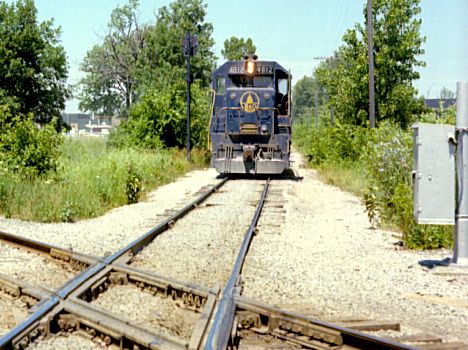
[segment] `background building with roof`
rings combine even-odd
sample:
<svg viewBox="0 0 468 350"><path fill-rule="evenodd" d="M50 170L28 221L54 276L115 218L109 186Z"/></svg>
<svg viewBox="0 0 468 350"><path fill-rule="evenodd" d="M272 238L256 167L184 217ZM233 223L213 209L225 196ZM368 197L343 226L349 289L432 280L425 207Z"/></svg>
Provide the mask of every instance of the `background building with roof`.
<svg viewBox="0 0 468 350"><path fill-rule="evenodd" d="M119 124L119 119L114 117L102 116L95 116L91 114L83 113L62 113L62 120L66 123L71 127L70 134L75 135L103 135L108 134L110 130L114 127Z"/></svg>

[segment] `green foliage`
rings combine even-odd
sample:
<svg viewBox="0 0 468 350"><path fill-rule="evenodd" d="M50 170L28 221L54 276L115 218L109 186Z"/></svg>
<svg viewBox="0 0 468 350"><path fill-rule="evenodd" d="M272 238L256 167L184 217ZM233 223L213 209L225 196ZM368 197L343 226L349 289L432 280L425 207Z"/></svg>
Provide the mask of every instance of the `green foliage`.
<svg viewBox="0 0 468 350"><path fill-rule="evenodd" d="M109 148L104 139L65 139L61 147L60 167L57 173L47 173L40 177L28 178L19 177L12 173L3 171L3 164L0 167L0 215L28 220L47 222L70 222L103 214L111 208L127 204L130 200L143 199L148 191L162 184L172 181L177 177L195 167L205 166L206 153L193 150L192 164L187 162L185 153L177 150L159 150L153 151L137 149L121 149ZM133 186L131 191L127 193L129 185ZM127 164L133 164L130 172Z"/></svg>
<svg viewBox="0 0 468 350"><path fill-rule="evenodd" d="M19 0L12 4L0 0L0 103L9 105L13 114L27 115L32 112L37 122L43 124L49 123L55 117L60 117L60 112L65 108L65 100L70 96L70 90L66 87L67 71L66 56L63 48L59 43L60 28L54 28L52 20L38 23L37 18L37 12L33 0Z"/></svg>
<svg viewBox="0 0 468 350"><path fill-rule="evenodd" d="M76 214L74 208L74 204L70 202L66 201L60 213L60 221L63 222L71 222L75 221L73 219Z"/></svg>
<svg viewBox="0 0 468 350"><path fill-rule="evenodd" d="M418 66L425 66L424 62L416 58L425 52L421 47L425 40L420 34L421 20L415 17L420 13L419 0L375 0L373 6L375 81L376 121L390 120L404 127L410 125L414 114L420 113L423 107L420 100L415 99L416 90L412 85L412 81L419 78L419 74L414 68ZM368 119L368 85L367 38L365 25L356 24L354 28L347 31L343 37L344 44L338 49L335 55L320 65L316 72L317 79L326 89L338 118L348 123L360 125L367 125Z"/></svg>
<svg viewBox="0 0 468 350"><path fill-rule="evenodd" d="M402 183L410 185L410 177L413 161L412 154L413 142L411 132L402 130L393 124L389 123L382 123L378 129L370 130L365 153L362 154L362 160L366 163L369 174L379 186L382 201L391 200L397 185Z"/></svg>
<svg viewBox="0 0 468 350"><path fill-rule="evenodd" d="M431 249L450 246L452 237L452 229L448 227L415 224L413 217L413 211L412 192L410 178L412 167L412 138L411 131L407 129L402 130L397 124L383 121L378 129L369 129L357 126L339 124L334 127L323 126L318 129L311 129L302 123L295 124L293 131L295 141L301 151L305 153L310 163L324 173L328 182L347 189L352 188L353 192L362 195L364 200L368 217L373 227L378 223L391 227L398 227L403 233L404 242L407 247L417 249ZM349 179L343 182L343 178ZM355 187L360 184L360 188Z"/></svg>
<svg viewBox="0 0 468 350"><path fill-rule="evenodd" d="M205 21L206 5L200 0L175 0L168 6L162 7L157 14L155 23L142 25L138 23L136 12L140 3L136 0L130 0L127 5L113 9L109 26L109 33L101 44L97 45L89 51L81 67L87 74L81 82L83 88L80 98L80 109L110 115L117 113L129 117L110 136L110 142L113 146L158 149L175 146L181 147L185 146L186 124L186 87L185 83L186 61L181 49L181 40L188 32L198 35L198 52L191 58L192 86L192 98L191 145L205 147L207 142L208 107L207 92L215 59L212 49L214 42L212 38L213 26Z"/></svg>
<svg viewBox="0 0 468 350"><path fill-rule="evenodd" d="M129 120L123 123L116 132L111 133L110 138L111 144L117 146L134 145L138 147L154 149L165 147L184 147L186 143L186 85L181 81L177 84L171 85L161 91L154 89L148 90L140 102L135 105L131 112ZM201 148L206 147L208 134L208 91L195 84L192 87L191 126L191 145Z"/></svg>
<svg viewBox="0 0 468 350"><path fill-rule="evenodd" d="M182 38L189 32L198 36L198 51L191 59L191 70L193 81L198 81L202 87L208 87L211 80L211 73L215 66L216 57L213 52L214 39L212 38L213 30L212 24L206 21L206 4L201 0L175 0L168 6L164 6L159 9L155 24L149 34L147 49L147 62L152 62L153 66L146 69L144 79L146 86L163 86L175 84L185 75L186 58L182 55L181 44Z"/></svg>
<svg viewBox="0 0 468 350"><path fill-rule="evenodd" d="M437 110L429 109L417 117L417 121L427 123L442 124L446 124L455 125L456 121L456 106L455 104L446 108L443 107L442 102Z"/></svg>
<svg viewBox="0 0 468 350"><path fill-rule="evenodd" d="M245 55L256 54L256 47L253 43L251 38L243 39L245 38L238 38L232 35L232 37L224 41L224 47L220 52L227 61L232 61L241 60Z"/></svg>
<svg viewBox="0 0 468 350"><path fill-rule="evenodd" d="M126 182L126 191L127 203L130 204L137 203L139 200L142 188L141 187L141 183L142 179L135 168L132 164L133 163L129 161Z"/></svg>
<svg viewBox="0 0 468 350"><path fill-rule="evenodd" d="M376 227L378 223L379 211L377 202L377 198L376 194L378 190L376 187L371 187L364 195L364 201L365 207L368 217L368 219L371 224L372 228Z"/></svg>
<svg viewBox="0 0 468 350"><path fill-rule="evenodd" d="M80 102L79 108L84 111L89 110L101 115L118 115L128 116L129 109L138 97L139 79L142 67L146 65L145 56L145 48L147 41L149 26L139 24L136 13L139 5L139 0L129 0L129 3L121 7L117 6L112 12L110 21L108 25L108 33L104 38L102 43L94 46L87 54L81 65L81 70L87 74L80 82L82 90L79 96Z"/></svg>
<svg viewBox="0 0 468 350"><path fill-rule="evenodd" d="M24 177L34 177L39 175L43 175L50 171L56 171L58 167L59 148L63 141L63 137L56 132L56 120L42 128L38 128L34 123L32 115L24 116L18 115L13 117L6 109L2 111L0 105L0 172L14 174Z"/></svg>
<svg viewBox="0 0 468 350"><path fill-rule="evenodd" d="M319 106L325 103L325 95L323 92L323 87L320 85L315 77L304 76L303 78L299 79L293 88L293 99L294 103L292 106L292 115L294 119L298 119L303 120L307 116L311 114L311 108L315 108L315 92L318 91L317 101Z"/></svg>
<svg viewBox="0 0 468 350"><path fill-rule="evenodd" d="M104 116L117 114L128 116L131 108L148 89L161 89L178 82L184 77L186 60L181 51L181 40L188 31L198 35L199 46L197 54L192 58L191 69L194 78L207 87L215 58L211 48L215 42L211 37L213 29L210 23L205 23L206 7L200 0L176 0L167 7L161 7L154 24L139 24L136 13L139 6L138 0L130 0L128 4L114 9L108 26L109 30L102 43L94 46L88 53L80 68L87 74L81 81L80 109L93 111Z"/></svg>
<svg viewBox="0 0 468 350"><path fill-rule="evenodd" d="M335 162L343 160L350 161L354 161L358 160L362 152L366 139L367 134L365 129L361 127L354 127L337 123L332 127L309 128L302 123L295 126L295 140L304 151L310 163L315 165L319 165L324 162Z"/></svg>
<svg viewBox="0 0 468 350"><path fill-rule="evenodd" d="M125 99L125 95L126 91L116 89L117 80L122 78L120 75L113 75L109 62L103 59L106 54L105 44L101 45L96 45L88 52L81 65L81 70L88 74L80 80L80 85L82 89L78 97L79 101L79 109L83 111L92 111L99 115L109 116L125 114L123 107Z"/></svg>

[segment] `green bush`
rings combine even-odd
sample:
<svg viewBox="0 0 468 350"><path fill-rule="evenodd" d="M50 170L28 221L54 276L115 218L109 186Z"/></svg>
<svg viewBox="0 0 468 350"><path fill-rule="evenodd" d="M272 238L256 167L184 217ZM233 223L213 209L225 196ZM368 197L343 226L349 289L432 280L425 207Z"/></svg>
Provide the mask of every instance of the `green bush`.
<svg viewBox="0 0 468 350"><path fill-rule="evenodd" d="M349 161L357 161L362 153L367 140L367 134L364 128L360 127L351 126L344 124L337 123L333 126L329 126L323 125L318 128L311 128L304 124L296 124L294 128L295 135L294 140L305 153L308 159L311 164L318 165L324 162Z"/></svg>
<svg viewBox="0 0 468 350"><path fill-rule="evenodd" d="M378 201L382 203L387 207L392 207L392 199L395 190L400 183L409 186L413 160L412 155L412 135L408 132L402 130L397 126L391 123L382 122L379 127L380 128L367 131L369 138L361 156L361 160L366 164L367 171L374 184L377 195Z"/></svg>
<svg viewBox="0 0 468 350"><path fill-rule="evenodd" d="M137 203L139 200L141 192L141 183L142 179L135 168L131 161L128 165L128 171L126 181L126 189L127 203L130 204Z"/></svg>
<svg viewBox="0 0 468 350"><path fill-rule="evenodd" d="M37 127L35 123L32 115L24 116L21 115L15 116L10 115L7 108L0 108L0 163L3 172L14 173L23 177L34 177L39 175L43 175L50 171L56 171L59 164L58 160L60 152L60 147L63 141L63 137L56 132L56 120L49 124L41 128Z"/></svg>
<svg viewBox="0 0 468 350"><path fill-rule="evenodd" d="M152 149L160 149L164 147L177 147L182 148L186 146L187 106L186 86L182 81L159 89L149 89L138 103L133 106L128 121L123 122L110 136L110 144L119 147L131 146ZM193 83L192 87L191 120L191 147L206 148L208 133L208 114L209 110L208 91Z"/></svg>

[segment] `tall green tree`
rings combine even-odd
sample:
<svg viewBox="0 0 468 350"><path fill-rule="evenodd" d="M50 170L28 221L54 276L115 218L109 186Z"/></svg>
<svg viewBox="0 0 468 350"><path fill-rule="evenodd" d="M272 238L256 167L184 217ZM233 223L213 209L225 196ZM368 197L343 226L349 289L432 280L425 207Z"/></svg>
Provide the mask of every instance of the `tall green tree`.
<svg viewBox="0 0 468 350"><path fill-rule="evenodd" d="M375 90L376 110L376 121L388 119L405 126L411 123L412 115L421 108L419 101L415 97L417 92L411 83L420 77L416 68L426 64L417 58L424 53L422 45L426 39L420 35L421 19L417 18L421 10L418 0L374 0L372 12L374 28ZM356 24L354 28L347 31L343 37L344 44L338 49L335 55L322 64L316 71L317 79L325 86L330 97L330 102L334 106L337 116L348 122L364 126L368 120L368 88L367 35L366 31L367 17L366 9L364 7L365 24Z"/></svg>
<svg viewBox="0 0 468 350"><path fill-rule="evenodd" d="M245 38L238 38L232 35L232 37L224 41L224 47L221 51L221 53L225 59L229 61L240 60L246 55L255 54L256 52L256 47L253 43L251 38L243 39Z"/></svg>
<svg viewBox="0 0 468 350"><path fill-rule="evenodd" d="M214 66L215 58L212 48L214 42L212 38L213 26L205 21L206 7L201 0L177 0L159 10L154 23L143 24L139 22L137 15L139 0L129 0L128 4L116 7L112 13L108 28L108 33L100 44L93 47L87 54L81 66L86 75L81 81L80 109L92 111L100 114L128 116L133 105L150 89L161 89L171 84L178 83L184 78L185 60L181 48L181 40L187 32L198 35L198 53L192 58L191 67L193 78L205 86L209 85L211 72Z"/></svg>
<svg viewBox="0 0 468 350"><path fill-rule="evenodd" d="M70 92L66 85L66 81L68 73L64 48L59 44L60 28L55 28L52 20L39 23L37 19L37 11L33 0L19 0L15 3L9 4L0 0L0 104L7 104L13 109L12 114L33 114L36 122L43 124L50 122L54 117L60 117L60 112L64 109L66 99L70 96Z"/></svg>
<svg viewBox="0 0 468 350"><path fill-rule="evenodd" d="M81 70L87 74L80 82L82 90L79 96L81 110L88 110L103 115L120 115L127 116L132 105L137 100L139 93L139 72L145 64L144 59L144 52L148 34L149 26L140 24L137 15L139 0L129 0L129 3L123 6L117 6L112 12L107 34L103 39L102 43L94 46L87 54L81 65Z"/></svg>
<svg viewBox="0 0 468 350"><path fill-rule="evenodd" d="M211 80L211 73L215 66L216 58L213 51L214 39L212 38L213 28L212 24L206 21L206 4L201 0L175 0L170 4L159 9L155 25L150 32L147 47L147 61L152 62L152 66L148 66L146 72L146 85L155 85L162 86L169 84L178 83L181 79L185 79L186 65L186 59L183 55L181 46L182 40L187 33L196 34L198 38L198 51L191 59L191 69L193 80L197 80L203 87L208 87Z"/></svg>
<svg viewBox="0 0 468 350"><path fill-rule="evenodd" d="M211 73L215 65L215 56L212 49L214 42L212 36L213 28L211 24L205 21L206 7L201 0L175 0L168 6L162 7L157 14L156 23L148 29L148 37L145 43L144 64L138 72L140 85L141 96L138 102L133 105L130 111L130 117L111 138L113 143L119 145L130 144L148 148L167 147L181 147L185 146L186 122L186 103L187 97L186 80L186 59L183 55L181 46L182 40L187 33L198 35L198 51L191 59L191 69L193 82L192 89L192 99L191 120L192 124L191 141L192 145L206 146L208 117L208 89L211 79Z"/></svg>

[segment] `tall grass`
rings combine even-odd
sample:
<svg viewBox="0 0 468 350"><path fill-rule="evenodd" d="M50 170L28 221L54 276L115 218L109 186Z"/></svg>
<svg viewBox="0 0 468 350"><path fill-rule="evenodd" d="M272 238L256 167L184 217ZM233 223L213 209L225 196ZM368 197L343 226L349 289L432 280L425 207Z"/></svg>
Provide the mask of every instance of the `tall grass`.
<svg viewBox="0 0 468 350"><path fill-rule="evenodd" d="M190 164L185 157L185 153L179 150L163 150L153 151L145 150L108 148L105 139L76 138L78 139L67 139L62 146L59 170L31 180L21 178L9 173L0 172L0 213L4 216L43 222L71 221L103 215L109 209L135 201L129 197L129 188L133 188L133 199L143 198L147 192L162 184L167 183L196 166L204 166L205 156L202 152L193 151L194 162Z"/></svg>
<svg viewBox="0 0 468 350"><path fill-rule="evenodd" d="M315 167L319 171L319 175L322 180L327 183L338 187L354 194L360 197L363 197L370 185L369 179L366 175L365 165L360 162L350 162L343 161L339 162L325 162Z"/></svg>

